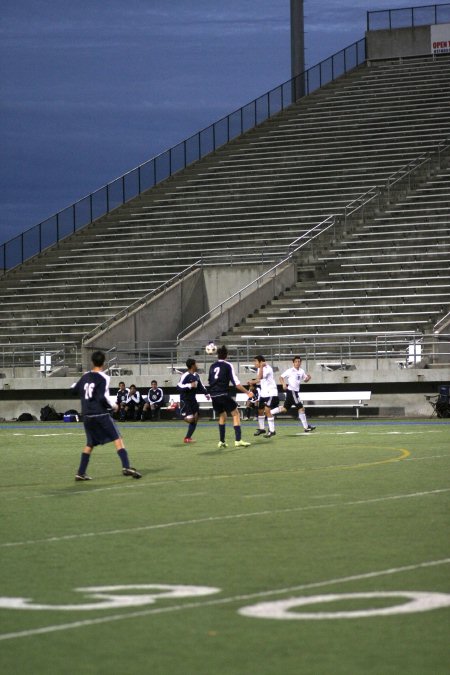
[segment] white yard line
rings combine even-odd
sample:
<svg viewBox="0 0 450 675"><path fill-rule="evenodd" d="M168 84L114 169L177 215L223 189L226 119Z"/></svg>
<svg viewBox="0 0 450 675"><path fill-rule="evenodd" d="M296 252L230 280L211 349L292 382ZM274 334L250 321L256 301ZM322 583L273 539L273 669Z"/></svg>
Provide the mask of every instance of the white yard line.
<svg viewBox="0 0 450 675"><path fill-rule="evenodd" d="M450 488L443 488L434 490L386 496L362 500L354 500L345 502L294 507L283 509L264 510L255 512L222 515L186 520L175 521L166 523L160 523L129 528L125 528L95 532L87 532L44 538L42 539L0 543L0 548L7 548L48 543L55 543L86 538L131 534L139 532L194 525L213 522L234 520L264 516L268 516L305 511L336 508L337 507L369 504L393 500L409 499L413 498L436 495L449 492Z"/></svg>

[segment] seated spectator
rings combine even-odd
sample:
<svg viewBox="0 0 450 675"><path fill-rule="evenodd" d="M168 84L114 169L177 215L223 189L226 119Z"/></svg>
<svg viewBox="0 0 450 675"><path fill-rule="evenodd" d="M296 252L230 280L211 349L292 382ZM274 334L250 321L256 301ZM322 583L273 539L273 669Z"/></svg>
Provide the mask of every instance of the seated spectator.
<svg viewBox="0 0 450 675"><path fill-rule="evenodd" d="M164 394L162 388L158 387L158 384L156 380L151 381L151 387L148 392L147 402L144 404L142 416L142 420L148 419L152 420L160 419L160 410L164 403Z"/></svg>
<svg viewBox="0 0 450 675"><path fill-rule="evenodd" d="M122 380L119 384L119 388L117 392L116 399L116 403L118 407L117 413L114 414L118 416L118 420L125 420L126 416L126 403L128 396L128 391L126 388L125 384Z"/></svg>
<svg viewBox="0 0 450 675"><path fill-rule="evenodd" d="M128 395L125 404L125 415L126 419L135 421L140 419L141 415L142 403L140 392L139 392L134 384L131 384L129 390Z"/></svg>

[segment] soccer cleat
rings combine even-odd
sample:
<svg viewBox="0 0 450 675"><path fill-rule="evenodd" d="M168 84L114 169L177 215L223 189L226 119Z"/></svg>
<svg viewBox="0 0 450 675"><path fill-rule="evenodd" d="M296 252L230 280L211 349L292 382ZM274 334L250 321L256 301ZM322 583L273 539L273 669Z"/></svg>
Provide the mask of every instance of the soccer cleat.
<svg viewBox="0 0 450 675"><path fill-rule="evenodd" d="M219 441L218 446L217 444L218 449L226 448L228 447L226 443L223 441Z"/></svg>
<svg viewBox="0 0 450 675"><path fill-rule="evenodd" d="M276 432L275 431L271 432L272 431L267 431L265 434L265 438L269 438L276 435Z"/></svg>
<svg viewBox="0 0 450 675"><path fill-rule="evenodd" d="M136 479L142 478L142 474L140 473L135 469L131 467L127 468L123 468L122 472L124 476L131 476Z"/></svg>
<svg viewBox="0 0 450 675"><path fill-rule="evenodd" d="M91 480L93 479L86 474L78 474L75 476L75 480L78 481L86 481Z"/></svg>
<svg viewBox="0 0 450 675"><path fill-rule="evenodd" d="M189 437L185 437L183 442L187 444L194 443L195 443L195 440Z"/></svg>
<svg viewBox="0 0 450 675"><path fill-rule="evenodd" d="M254 436L257 436L265 434L265 430L263 429L257 429L254 434Z"/></svg>
<svg viewBox="0 0 450 675"><path fill-rule="evenodd" d="M252 444L243 440L239 440L241 441L235 441L235 447L247 447L251 445Z"/></svg>
<svg viewBox="0 0 450 675"><path fill-rule="evenodd" d="M309 426L305 429L304 430L305 433L308 433L313 431L317 428L315 426L307 425Z"/></svg>

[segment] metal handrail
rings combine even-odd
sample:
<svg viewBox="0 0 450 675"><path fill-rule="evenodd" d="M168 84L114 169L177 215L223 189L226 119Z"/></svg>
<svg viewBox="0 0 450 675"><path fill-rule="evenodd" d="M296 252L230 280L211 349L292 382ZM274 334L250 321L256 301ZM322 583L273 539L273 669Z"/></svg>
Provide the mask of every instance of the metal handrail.
<svg viewBox="0 0 450 675"><path fill-rule="evenodd" d="M437 321L433 328L433 332L436 333L440 333L441 330L449 325L450 325L450 312L449 312L443 317Z"/></svg>
<svg viewBox="0 0 450 675"><path fill-rule="evenodd" d="M386 184L388 196L388 201L390 201L390 194L392 187L404 179L410 176L425 164L430 164L434 154L438 156L438 164L441 165L441 158L442 154L450 149L450 142L448 138L445 138L437 144L435 151L433 152L422 153L420 156L409 162L406 165L395 172L388 177Z"/></svg>
<svg viewBox="0 0 450 675"><path fill-rule="evenodd" d="M306 96L366 61L365 37L267 92L174 146L132 169L38 224L0 245L0 275L62 240L149 189L154 187L174 174L201 159L242 134L253 129L291 105L301 97ZM9 256L14 259L10 265Z"/></svg>

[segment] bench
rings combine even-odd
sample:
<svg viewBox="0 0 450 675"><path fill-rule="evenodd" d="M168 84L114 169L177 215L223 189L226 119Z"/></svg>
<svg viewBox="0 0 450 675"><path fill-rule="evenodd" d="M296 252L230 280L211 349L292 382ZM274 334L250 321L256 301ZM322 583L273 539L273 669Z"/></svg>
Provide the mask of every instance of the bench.
<svg viewBox="0 0 450 675"><path fill-rule="evenodd" d="M317 392L306 392L302 389L300 396L305 408L320 407L320 408L331 407L347 407L356 409L356 417L359 418L359 409L365 406L368 406L368 402L371 398L371 391L339 391L329 392L325 391Z"/></svg>
<svg viewBox="0 0 450 675"><path fill-rule="evenodd" d="M334 408L339 407L354 408L356 411L356 417L359 418L359 412L360 408L367 406L371 398L371 391L355 391L313 392L309 393L301 390L301 399L307 409L315 407L322 408ZM207 400L206 396L202 394L197 394L197 400L201 409L211 409L213 419L217 418L212 407L212 402ZM247 395L239 392L234 397L237 403L242 418L246 407L246 403L248 399ZM161 409L170 409L170 403L180 403L180 394L171 394L169 405Z"/></svg>

